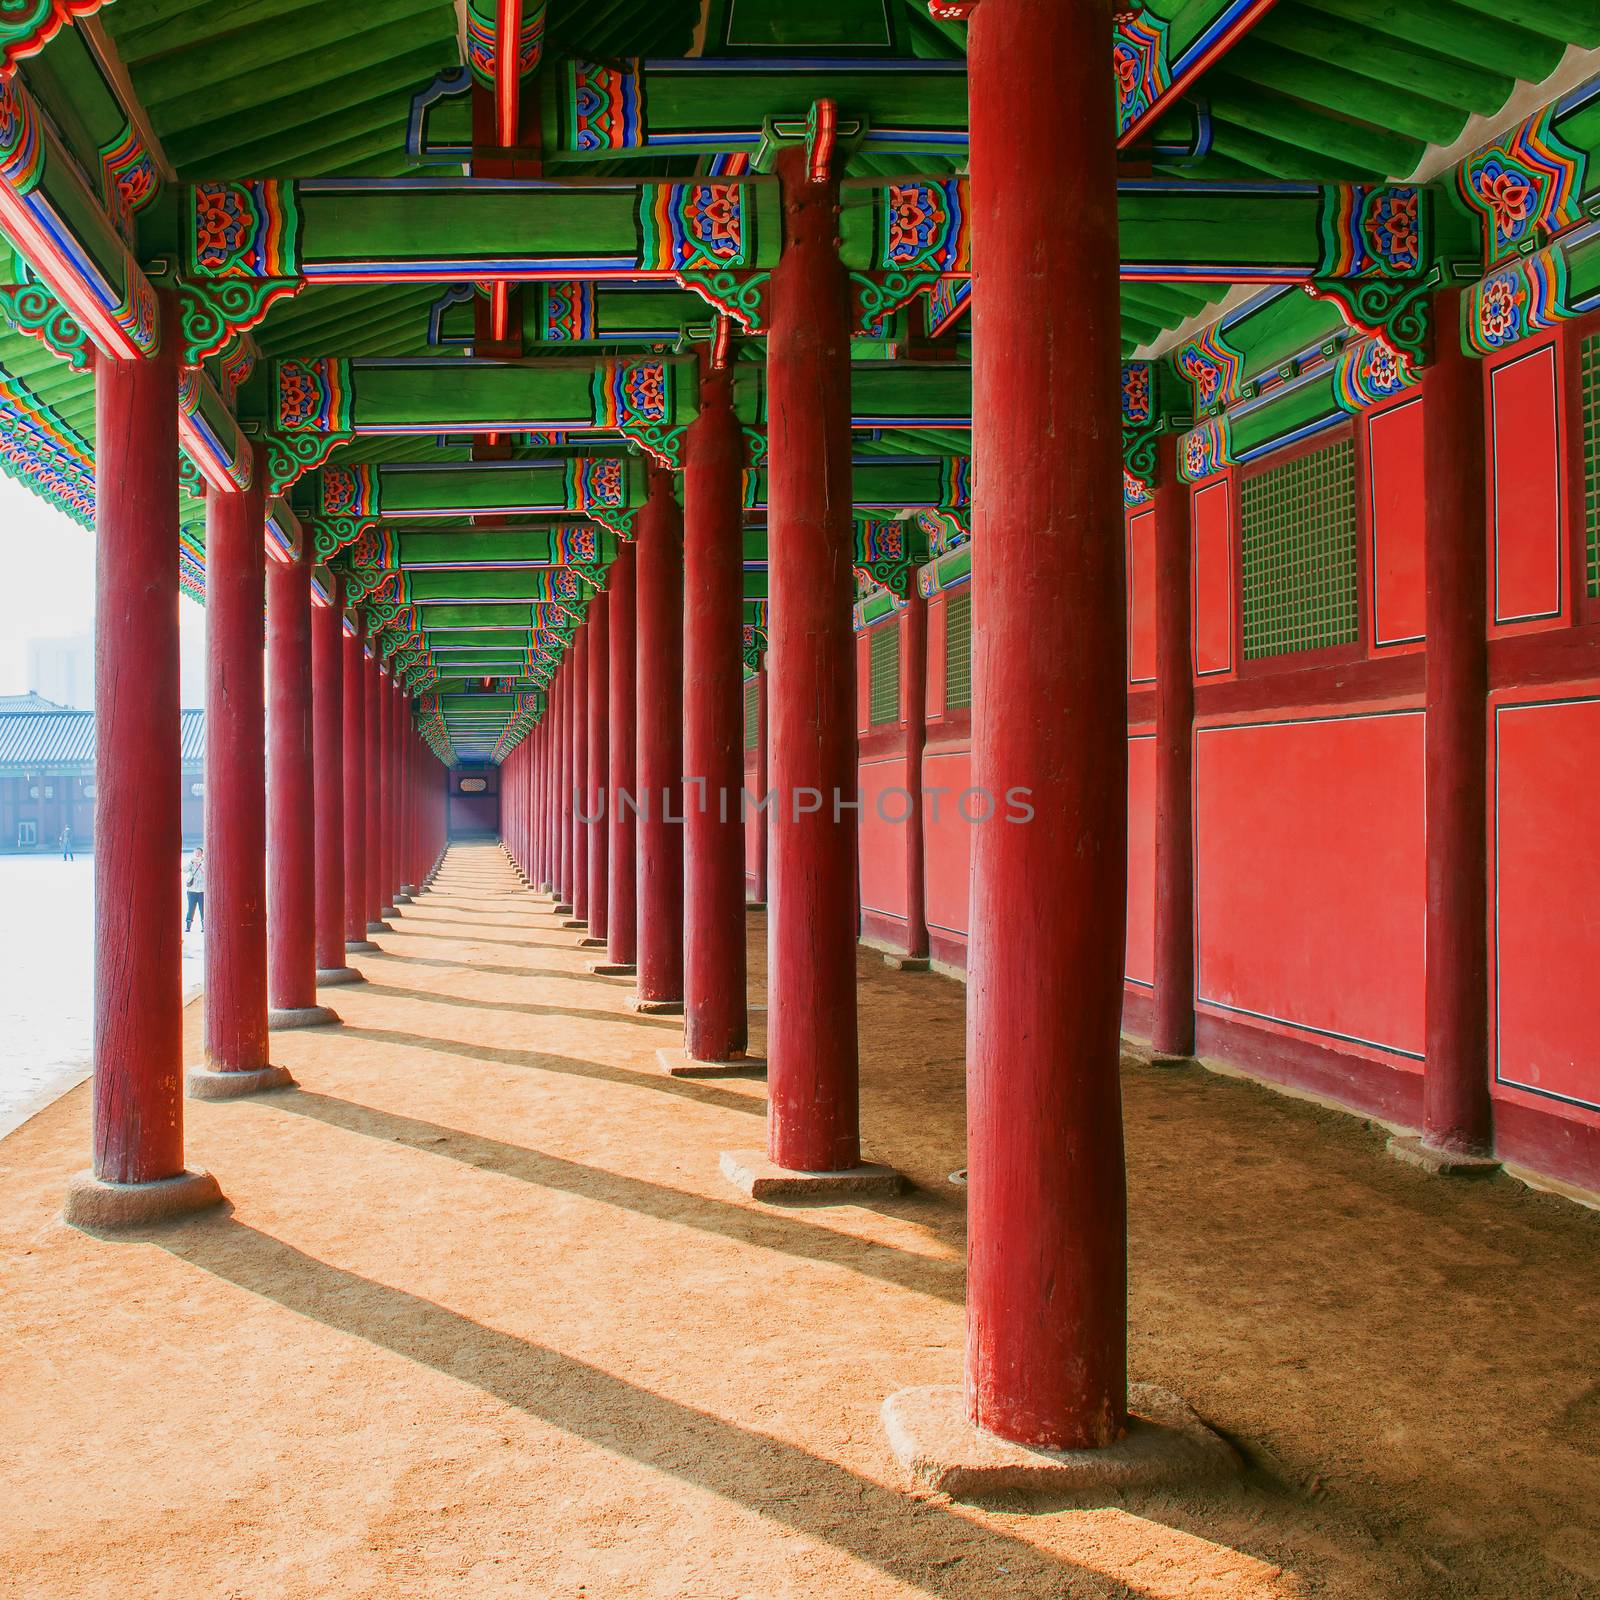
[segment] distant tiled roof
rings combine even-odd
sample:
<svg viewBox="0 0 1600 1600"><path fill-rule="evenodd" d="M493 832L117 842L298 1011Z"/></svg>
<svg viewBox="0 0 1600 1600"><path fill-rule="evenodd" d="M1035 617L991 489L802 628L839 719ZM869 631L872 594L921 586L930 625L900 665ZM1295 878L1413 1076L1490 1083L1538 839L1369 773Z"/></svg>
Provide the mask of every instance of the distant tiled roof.
<svg viewBox="0 0 1600 1600"><path fill-rule="evenodd" d="M30 691L25 694L0 696L0 715L25 714L34 714L64 711L68 709L39 695L35 692Z"/></svg>
<svg viewBox="0 0 1600 1600"><path fill-rule="evenodd" d="M95 760L95 715L92 711L13 709L0 699L0 774L79 768L91 769ZM181 711L181 759L185 766L198 766L204 761L204 710L193 709Z"/></svg>

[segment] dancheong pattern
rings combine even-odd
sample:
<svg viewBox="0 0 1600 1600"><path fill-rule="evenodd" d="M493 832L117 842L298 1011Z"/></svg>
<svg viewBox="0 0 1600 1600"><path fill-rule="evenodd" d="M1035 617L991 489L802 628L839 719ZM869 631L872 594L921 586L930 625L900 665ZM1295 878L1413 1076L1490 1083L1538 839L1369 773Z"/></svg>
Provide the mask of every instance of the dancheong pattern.
<svg viewBox="0 0 1600 1600"><path fill-rule="evenodd" d="M1334 377L1336 394L1341 408L1354 414L1417 385L1420 381L1407 358L1395 350L1383 338L1375 336L1355 343L1340 353Z"/></svg>
<svg viewBox="0 0 1600 1600"><path fill-rule="evenodd" d="M640 264L645 270L670 271L743 268L752 260L753 216L745 185L705 182L644 186L640 198Z"/></svg>
<svg viewBox="0 0 1600 1600"><path fill-rule="evenodd" d="M639 148L645 143L643 104L638 61L631 61L608 65L572 61L567 64L573 123L568 131L572 148L583 153Z"/></svg>
<svg viewBox="0 0 1600 1600"><path fill-rule="evenodd" d="M1117 15L1113 45L1113 65L1116 81L1119 132L1124 132L1148 112L1172 84L1167 45L1168 23L1150 12L1130 12Z"/></svg>
<svg viewBox="0 0 1600 1600"><path fill-rule="evenodd" d="M540 338L547 342L558 343L591 340L595 337L595 285L591 282L576 281L540 285Z"/></svg>
<svg viewBox="0 0 1600 1600"><path fill-rule="evenodd" d="M1560 249L1547 249L1499 268L1474 287L1463 303L1464 349L1481 354L1490 354L1535 333L1550 329L1573 315L1567 304L1568 265Z"/></svg>
<svg viewBox="0 0 1600 1600"><path fill-rule="evenodd" d="M607 362L602 364L594 379L595 425L602 428L624 429L639 425L657 427L665 424L671 416L672 406L670 370L663 362L615 363Z"/></svg>
<svg viewBox="0 0 1600 1600"><path fill-rule="evenodd" d="M884 270L962 275L970 272L970 245L963 179L952 179L945 183L910 182L885 186L879 213L882 220L878 264Z"/></svg>
<svg viewBox="0 0 1600 1600"><path fill-rule="evenodd" d="M1197 405L1203 409L1237 399L1242 363L1242 356L1228 344L1219 330L1209 330L1177 351L1175 359L1176 370L1193 386Z"/></svg>
<svg viewBox="0 0 1600 1600"><path fill-rule="evenodd" d="M1121 371L1122 424L1125 428L1142 426L1150 422L1153 412L1152 365L1148 362L1130 362L1123 365Z"/></svg>
<svg viewBox="0 0 1600 1600"><path fill-rule="evenodd" d="M26 196L37 186L43 170L43 151L38 113L30 95L11 76L0 76L0 179L20 196Z"/></svg>
<svg viewBox="0 0 1600 1600"><path fill-rule="evenodd" d="M1426 255L1422 193L1417 187L1393 186L1331 185L1321 219L1323 254L1318 276L1344 277L1403 276L1420 272Z"/></svg>
<svg viewBox="0 0 1600 1600"><path fill-rule="evenodd" d="M350 467L329 467L321 475L321 508L325 515L356 518L379 515L379 497L377 469L369 464ZM375 561L362 564L377 565L387 564Z"/></svg>
<svg viewBox="0 0 1600 1600"><path fill-rule="evenodd" d="M299 218L292 185L268 180L248 183L201 183L193 186L190 266L196 274L207 277L290 278L299 277Z"/></svg>
<svg viewBox="0 0 1600 1600"><path fill-rule="evenodd" d="M1477 152L1457 170L1457 186L1465 202L1483 217L1487 266L1520 248L1539 231L1552 232L1579 219L1586 161L1582 153L1565 144L1552 130L1553 106L1528 119L1506 138Z"/></svg>
<svg viewBox="0 0 1600 1600"><path fill-rule="evenodd" d="M353 395L348 362L336 357L310 361L288 360L278 363L278 425L287 432L333 432L350 430L353 411Z"/></svg>
<svg viewBox="0 0 1600 1600"><path fill-rule="evenodd" d="M575 511L583 511L593 508L620 508L626 500L625 463L619 458L574 457L566 465L566 487L567 509Z"/></svg>

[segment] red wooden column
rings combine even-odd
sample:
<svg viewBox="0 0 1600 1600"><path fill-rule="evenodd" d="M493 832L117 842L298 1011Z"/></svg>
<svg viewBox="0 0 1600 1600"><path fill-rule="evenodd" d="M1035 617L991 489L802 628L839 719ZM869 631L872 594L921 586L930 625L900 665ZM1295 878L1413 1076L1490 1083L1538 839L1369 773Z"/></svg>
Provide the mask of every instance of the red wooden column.
<svg viewBox="0 0 1600 1600"><path fill-rule="evenodd" d="M1027 789L1038 814L1032 823L992 822L974 829L968 1008L969 1200L967 1398L972 1421L1010 1441L1056 1448L1104 1447L1120 1437L1126 1418L1126 1209L1118 1065L1126 898L1126 635L1119 438L1119 287L1114 103L1106 62L1112 0L985 0L974 11L968 39L974 263L973 451L983 477L973 541L974 676L973 782L1005 809L1008 790Z"/></svg>
<svg viewBox="0 0 1600 1600"><path fill-rule="evenodd" d="M771 281L768 363L771 627L770 781L777 794L770 818L769 983L769 1158L777 1167L798 1171L838 1171L859 1166L856 923L857 788L854 670L851 477L850 313L846 276L838 256L839 196L835 162L814 162L806 149L788 148L777 157L784 212L784 250Z"/></svg>
<svg viewBox="0 0 1600 1600"><path fill-rule="evenodd" d="M367 684L365 650L366 629L364 615L357 606L349 609L354 631L344 635L343 689L344 701L342 754L344 786L345 950L362 953L380 948L368 938L367 889Z"/></svg>
<svg viewBox="0 0 1600 1600"><path fill-rule="evenodd" d="M913 963L926 963L930 952L926 916L925 830L922 790L923 757L926 743L927 603L920 586L920 573L914 569L908 574L909 588L902 617L902 679L906 772L905 786L912 800L905 824L907 931L906 957Z"/></svg>
<svg viewBox="0 0 1600 1600"><path fill-rule="evenodd" d="M637 888L635 786L636 758L635 690L636 674L636 547L630 543L621 544L609 573L608 608L609 679L608 846L608 916L606 966L619 974L632 972L636 958L636 922Z"/></svg>
<svg viewBox="0 0 1600 1600"><path fill-rule="evenodd" d="M414 737L413 702L411 696L401 688L398 703L398 719L399 843L396 868L399 881L398 898L408 902L416 892L411 845L415 794L413 752Z"/></svg>
<svg viewBox="0 0 1600 1600"><path fill-rule="evenodd" d="M769 683L765 652L760 657L762 664L755 674L757 702L757 734L755 788L753 802L759 806L756 816L757 840L756 865L752 905L765 906L768 895L769 811L763 804L768 788L768 701Z"/></svg>
<svg viewBox="0 0 1600 1600"><path fill-rule="evenodd" d="M264 670L265 542L264 461L257 460L252 489L235 495L207 495L206 562L207 690L205 812L206 879L205 926L204 1065L189 1074L188 1093L197 1098L231 1097L290 1082L288 1071L269 1067L268 1048Z"/></svg>
<svg viewBox="0 0 1600 1600"><path fill-rule="evenodd" d="M312 675L314 743L316 914L316 979L319 986L359 981L362 976L345 962L345 824L343 738L344 674L342 580L331 575L329 604L312 608Z"/></svg>
<svg viewBox="0 0 1600 1600"><path fill-rule="evenodd" d="M379 843L379 890L380 914L384 921L399 914L392 900L397 881L394 871L395 786L394 753L396 721L396 693L392 675L386 664L379 667L378 690L380 712L379 729L379 765L382 777L379 801L381 829Z"/></svg>
<svg viewBox="0 0 1600 1600"><path fill-rule="evenodd" d="M316 850L310 563L304 554L290 561L267 561L268 766L267 916L269 1026L281 1028L337 1021L336 1014L316 1001Z"/></svg>
<svg viewBox="0 0 1600 1600"><path fill-rule="evenodd" d="M1192 761L1194 708L1191 571L1192 567L1191 491L1178 474L1178 437L1169 433L1158 440L1154 495L1156 647L1155 902L1153 1051L1158 1059L1181 1060L1192 1057L1195 1051Z"/></svg>
<svg viewBox="0 0 1600 1600"><path fill-rule="evenodd" d="M571 708L571 759L570 802L573 812L570 861L572 921L576 926L586 926L588 910L588 827L584 820L587 811L582 802L588 771L588 674L589 629L587 618L575 633L569 653Z"/></svg>
<svg viewBox="0 0 1600 1600"><path fill-rule="evenodd" d="M1476 1171L1491 1158L1493 1134L1489 1076L1486 817L1487 727L1487 557L1484 400L1481 364L1465 356L1453 331L1459 326L1459 293L1438 298L1435 362L1424 372L1424 430L1426 622L1425 761L1427 864L1425 1051L1422 1139L1391 1141L1391 1147L1442 1172Z"/></svg>
<svg viewBox="0 0 1600 1600"><path fill-rule="evenodd" d="M640 811L636 827L636 1009L676 1014L683 1002L683 792L682 777L683 547L682 520L669 471L653 465L649 472L649 498L637 517L635 642L636 648L636 778Z"/></svg>
<svg viewBox="0 0 1600 1600"><path fill-rule="evenodd" d="M701 363L698 415L683 440L684 536L683 693L684 801L684 965L685 1053L692 1062L716 1062L743 1058L748 1042L744 869L742 696L743 508L744 442L733 404L731 371L714 357Z"/></svg>
<svg viewBox="0 0 1600 1600"><path fill-rule="evenodd" d="M366 805L365 853L363 879L367 934L392 930L383 919L382 859L384 826L385 777L382 760L383 726L383 696L376 638L371 639L371 654L363 656L362 673L365 719Z"/></svg>
<svg viewBox="0 0 1600 1600"><path fill-rule="evenodd" d="M572 762L572 684L571 651L570 646L563 654L557 676L558 708L556 770L556 807L558 822L556 876L557 913L564 916L571 915L573 888L571 873L573 821L571 798Z"/></svg>
<svg viewBox="0 0 1600 1600"><path fill-rule="evenodd" d="M602 591L591 597L588 608L587 755L588 764L585 797L587 848L587 935L583 944L602 948L607 938L609 922L608 827L605 813L609 762L609 596Z"/></svg>
<svg viewBox="0 0 1600 1600"><path fill-rule="evenodd" d="M179 310L175 293L157 290L162 342L157 355L139 362L96 361L96 717L94 1050L91 1168L71 1180L64 1209L68 1222L93 1227L141 1223L215 1204L222 1196L214 1177L184 1169L181 1081L181 941L177 880L181 858L178 585L178 446Z"/></svg>

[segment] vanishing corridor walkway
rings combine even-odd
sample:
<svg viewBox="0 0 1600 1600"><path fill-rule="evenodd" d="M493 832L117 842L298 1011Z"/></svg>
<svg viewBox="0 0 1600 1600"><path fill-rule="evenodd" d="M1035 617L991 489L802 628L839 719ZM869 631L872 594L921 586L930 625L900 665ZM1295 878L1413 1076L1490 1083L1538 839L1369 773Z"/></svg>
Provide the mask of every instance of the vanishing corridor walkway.
<svg viewBox="0 0 1600 1600"><path fill-rule="evenodd" d="M1223 1495L1072 1513L1019 1504L986 1511L903 1494L877 1419L882 1398L906 1384L956 1380L962 1366L962 1194L945 1176L962 1164L962 988L943 978L894 973L860 952L866 1150L909 1173L917 1189L890 1204L781 1208L747 1202L720 1178L717 1151L762 1142L763 1085L756 1077L681 1083L657 1071L655 1049L680 1039L677 1020L634 1016L625 981L597 977L546 901L520 888L498 847L461 848L361 965L371 982L329 993L347 1026L273 1037L300 1087L245 1101L187 1106L190 1159L219 1175L233 1209L112 1243L69 1230L57 1220L66 1176L85 1163L88 1089L79 1088L0 1144L0 1385L19 1452L0 1464L0 1595L88 1596L630 1597L1091 1596L1496 1596L1596 1593L1600 1324L1597 1218L1506 1181L1454 1186L1388 1162L1374 1129L1206 1072L1125 1067L1133 1231L1132 1372L1181 1392L1250 1453L1249 1479ZM750 970L762 973L764 933L754 917Z"/></svg>

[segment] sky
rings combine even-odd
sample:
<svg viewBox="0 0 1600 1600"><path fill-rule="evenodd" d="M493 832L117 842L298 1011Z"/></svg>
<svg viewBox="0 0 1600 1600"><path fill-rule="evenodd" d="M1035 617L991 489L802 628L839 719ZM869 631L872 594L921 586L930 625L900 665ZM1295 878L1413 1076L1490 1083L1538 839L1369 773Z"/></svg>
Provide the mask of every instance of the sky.
<svg viewBox="0 0 1600 1600"><path fill-rule="evenodd" d="M19 694L28 691L26 642L33 638L50 639L92 634L94 611L94 542L92 534L9 478L0 475L0 694ZM179 601L184 706L203 705L204 677L204 609L186 596Z"/></svg>

